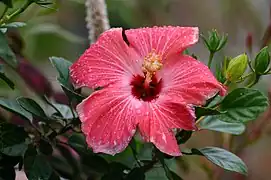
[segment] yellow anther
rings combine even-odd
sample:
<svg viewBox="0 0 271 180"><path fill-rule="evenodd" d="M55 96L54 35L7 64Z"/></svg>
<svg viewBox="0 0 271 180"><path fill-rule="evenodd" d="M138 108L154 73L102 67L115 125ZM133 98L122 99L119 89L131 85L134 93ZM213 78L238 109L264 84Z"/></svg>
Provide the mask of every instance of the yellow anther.
<svg viewBox="0 0 271 180"><path fill-rule="evenodd" d="M163 64L161 63L162 59L162 57L158 54L157 54L155 50L152 50L144 59L144 61L142 65L142 69L145 74L146 72L146 81L151 81L153 74L154 76L156 72L161 69Z"/></svg>

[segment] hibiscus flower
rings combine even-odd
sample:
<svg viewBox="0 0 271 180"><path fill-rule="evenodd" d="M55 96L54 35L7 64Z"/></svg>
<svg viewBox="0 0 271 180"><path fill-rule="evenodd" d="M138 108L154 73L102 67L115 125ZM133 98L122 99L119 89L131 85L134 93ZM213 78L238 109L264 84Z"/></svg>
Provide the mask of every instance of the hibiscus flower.
<svg viewBox="0 0 271 180"><path fill-rule="evenodd" d="M173 130L177 128L187 130L196 130L195 121L195 114L193 106L202 105L212 96L219 92L223 95L225 91L224 87L217 81L207 66L195 59L182 53L187 48L198 41L198 28L194 27L153 27L127 30L125 31L121 28L113 28L103 33L99 38L96 43L92 44L84 53L70 68L71 79L76 88L85 87L93 88L98 87L103 87L103 89L93 93L76 107L77 111L82 124L82 130L86 137L87 144L92 148L94 152L101 152L113 155L122 151L126 148L137 129L138 129L144 141L153 143L160 151L173 156L180 156L181 152L176 141Z"/></svg>

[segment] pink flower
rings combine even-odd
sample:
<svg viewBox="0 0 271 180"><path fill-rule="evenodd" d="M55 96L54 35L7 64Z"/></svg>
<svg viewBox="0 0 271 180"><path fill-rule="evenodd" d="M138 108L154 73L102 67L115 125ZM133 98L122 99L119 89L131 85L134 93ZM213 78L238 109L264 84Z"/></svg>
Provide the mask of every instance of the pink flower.
<svg viewBox="0 0 271 180"><path fill-rule="evenodd" d="M146 28L126 30L124 37L122 28L114 28L107 31L102 34L96 43L91 45L87 51L70 67L71 78L75 86L78 88L85 86L92 88L99 86L105 87L103 89L95 92L77 106L77 111L82 122L82 130L86 137L87 142L94 152L101 152L113 155L122 151L125 149L138 128L144 140L148 142L152 142L159 150L173 156L179 156L181 153L175 138L173 131L174 127L187 130L195 130L195 116L193 105L203 105L208 98L219 92L223 95L226 91L223 87L215 78L207 67L202 63L182 53L188 46L195 44L198 40L198 28L192 27L155 27L153 28ZM128 42L124 41L126 38Z"/></svg>

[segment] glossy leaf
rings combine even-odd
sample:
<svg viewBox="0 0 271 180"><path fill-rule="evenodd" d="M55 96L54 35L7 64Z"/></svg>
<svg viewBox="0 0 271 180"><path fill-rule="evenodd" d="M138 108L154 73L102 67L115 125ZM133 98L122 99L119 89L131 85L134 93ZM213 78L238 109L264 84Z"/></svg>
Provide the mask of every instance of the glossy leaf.
<svg viewBox="0 0 271 180"><path fill-rule="evenodd" d="M85 139L85 137L81 134L77 133L73 133L69 138L68 140L68 144L75 150L78 152L83 152L87 150L87 145Z"/></svg>
<svg viewBox="0 0 271 180"><path fill-rule="evenodd" d="M179 144L183 144L187 141L189 140L192 135L192 131L181 130L181 131L176 134L175 136L177 140L178 145Z"/></svg>
<svg viewBox="0 0 271 180"><path fill-rule="evenodd" d="M64 59L65 58L55 57L51 57L50 60L53 65L57 70L59 74L58 78L56 79L64 86L66 86L71 88L71 85L69 81L69 67L73 64L69 61Z"/></svg>
<svg viewBox="0 0 271 180"><path fill-rule="evenodd" d="M225 122L220 120L219 117L215 116L209 116L205 118L200 122L200 129L203 129L217 131L232 134L237 135L242 134L245 130L245 125L241 123L231 123Z"/></svg>
<svg viewBox="0 0 271 180"><path fill-rule="evenodd" d="M15 85L14 84L5 74L3 69L3 65L0 64L0 79L1 79L12 89L14 89Z"/></svg>
<svg viewBox="0 0 271 180"><path fill-rule="evenodd" d="M53 149L52 145L48 142L44 140L40 140L39 145L39 151L44 154L47 155L51 155L53 153Z"/></svg>
<svg viewBox="0 0 271 180"><path fill-rule="evenodd" d="M81 173L80 170L79 166L79 162L74 155L74 153L70 147L66 145L58 143L56 146L57 149L60 153L63 158L64 159L65 159L67 163L71 168L70 173L71 173L73 177L79 175Z"/></svg>
<svg viewBox="0 0 271 180"><path fill-rule="evenodd" d="M244 123L249 121L254 120L262 113L265 111L268 105L268 100L260 91L252 89L244 88L239 88L234 90L225 97L221 103L220 107L221 111L226 111L228 112L218 115L217 114L217 118L222 121L233 123Z"/></svg>
<svg viewBox="0 0 271 180"><path fill-rule="evenodd" d="M68 140L68 144L80 155L81 163L85 166L95 171L95 172L104 173L108 171L109 167L108 162L102 157L97 154L94 153L89 149L88 148L83 135L78 133L74 133Z"/></svg>
<svg viewBox="0 0 271 180"><path fill-rule="evenodd" d="M174 172L172 171L170 171L172 179L173 180L183 180L181 177Z"/></svg>
<svg viewBox="0 0 271 180"><path fill-rule="evenodd" d="M74 171L71 164L68 163L64 158L60 156L55 154L56 155L53 155L50 159L50 163L52 167L54 170L55 171L62 177L66 179L72 179L73 177L73 171Z"/></svg>
<svg viewBox="0 0 271 180"><path fill-rule="evenodd" d="M267 46L260 50L260 51L256 56L255 61L255 66L254 64L255 73L257 74L261 74L259 75L266 73L266 72L268 69L270 62L270 54L268 48L268 46Z"/></svg>
<svg viewBox="0 0 271 180"><path fill-rule="evenodd" d="M71 83L70 82L69 71L69 67L73 64L69 61L64 59L65 58L55 57L51 57L50 60L52 64L57 70L59 74L58 78L57 79L61 86L64 91L70 99L76 98L77 100L81 101L85 98L79 94L75 92L74 93L74 89Z"/></svg>
<svg viewBox="0 0 271 180"><path fill-rule="evenodd" d="M7 110L17 114L31 121L32 121L33 118L32 115L21 107L16 100L11 100L3 98L0 98L0 107L1 107Z"/></svg>
<svg viewBox="0 0 271 180"><path fill-rule="evenodd" d="M124 171L131 170L128 167L123 164L115 162L111 163L110 164L109 172L104 175L101 179L102 180L112 180L112 177L114 177L114 180L123 180L123 178L124 174L125 176Z"/></svg>
<svg viewBox="0 0 271 180"><path fill-rule="evenodd" d="M246 175L247 175L247 167L245 164L239 157L232 153L223 149L215 147L204 147L206 148L194 149L191 150L192 154L204 156L213 163L222 168L229 171L232 171Z"/></svg>
<svg viewBox="0 0 271 180"><path fill-rule="evenodd" d="M14 68L16 68L18 64L15 54L13 53L8 44L8 42L5 36L1 31L0 34L0 59L2 60L9 65Z"/></svg>
<svg viewBox="0 0 271 180"><path fill-rule="evenodd" d="M39 117L43 119L46 119L47 116L44 111L40 106L38 103L36 103L33 99L21 97L19 98L17 98L17 102L19 103L21 107L35 116Z"/></svg>
<svg viewBox="0 0 271 180"><path fill-rule="evenodd" d="M92 152L89 151L85 153L80 153L81 161L82 164L88 168L91 169L96 172L100 173L104 173L108 172L109 168L108 162L102 157L97 154L92 153Z"/></svg>
<svg viewBox="0 0 271 180"><path fill-rule="evenodd" d="M206 107L195 107L195 109L196 117L198 118L202 116L216 115L219 114L224 113L226 112L221 112L215 109L210 108Z"/></svg>
<svg viewBox="0 0 271 180"><path fill-rule="evenodd" d="M166 176L164 171L163 168L159 167L158 167L151 169L152 170L146 172L145 177L146 175L146 180L167 180L167 176Z"/></svg>
<svg viewBox="0 0 271 180"><path fill-rule="evenodd" d="M76 112L74 112L74 116L71 109L69 106L62 104L54 104L54 105L60 112L63 118L68 119L76 118L78 117Z"/></svg>
<svg viewBox="0 0 271 180"><path fill-rule="evenodd" d="M23 142L22 143L9 146L6 147L1 149L1 152L7 155L12 156L22 156L25 152L26 151L28 146L27 143Z"/></svg>
<svg viewBox="0 0 271 180"><path fill-rule="evenodd" d="M53 171L51 166L44 155L40 154L38 154L35 148L31 146L30 146L26 152L24 158L24 170L29 180L36 179L49 180L49 179L51 176Z"/></svg>
<svg viewBox="0 0 271 180"><path fill-rule="evenodd" d="M24 128L18 127L12 124L4 123L0 123L0 152L10 156L19 156L23 155L27 147L25 143L25 140L27 136L26 131L25 133Z"/></svg>
<svg viewBox="0 0 271 180"><path fill-rule="evenodd" d="M125 180L145 180L145 175L143 170L141 169L143 168L134 168L134 170L133 168L125 178Z"/></svg>

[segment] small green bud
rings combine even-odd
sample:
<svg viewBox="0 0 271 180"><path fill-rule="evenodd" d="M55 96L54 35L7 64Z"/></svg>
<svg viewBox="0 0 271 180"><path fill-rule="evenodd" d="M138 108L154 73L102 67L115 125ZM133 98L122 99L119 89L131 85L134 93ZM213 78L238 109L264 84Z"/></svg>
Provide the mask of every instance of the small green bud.
<svg viewBox="0 0 271 180"><path fill-rule="evenodd" d="M270 55L268 49L268 47L264 47L257 55L255 59L255 64L254 68L256 73L259 74L264 74L267 70L269 66L270 62Z"/></svg>
<svg viewBox="0 0 271 180"><path fill-rule="evenodd" d="M219 46L220 40L216 30L214 30L210 33L209 34L209 46L210 48L213 52L216 51L217 47Z"/></svg>
<svg viewBox="0 0 271 180"><path fill-rule="evenodd" d="M246 54L242 54L238 56L230 60L230 61L227 68L226 73L226 79L231 82L236 81L243 75L247 68L248 62L248 58Z"/></svg>
<svg viewBox="0 0 271 180"><path fill-rule="evenodd" d="M224 34L223 34L220 39L219 45L218 46L216 50L216 51L220 51L226 44L228 39L228 35Z"/></svg>
<svg viewBox="0 0 271 180"><path fill-rule="evenodd" d="M227 35L219 35L215 29L214 29L210 32L208 32L208 38L207 38L202 35L201 36L203 40L205 45L208 49L210 52L214 53L222 49L225 45L227 41Z"/></svg>

